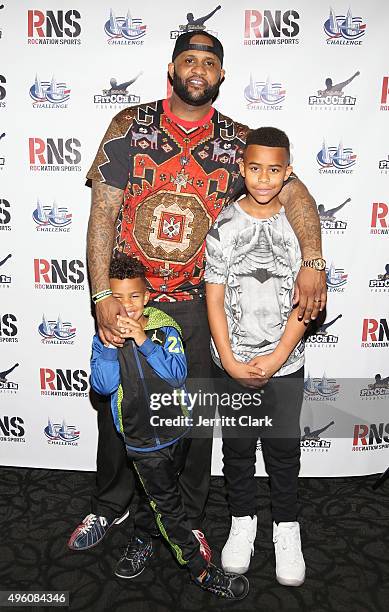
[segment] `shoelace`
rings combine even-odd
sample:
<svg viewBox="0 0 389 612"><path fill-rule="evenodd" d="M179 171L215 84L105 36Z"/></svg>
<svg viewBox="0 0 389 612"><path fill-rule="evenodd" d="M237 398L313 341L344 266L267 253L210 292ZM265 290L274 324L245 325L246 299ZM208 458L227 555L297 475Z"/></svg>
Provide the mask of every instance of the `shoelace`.
<svg viewBox="0 0 389 612"><path fill-rule="evenodd" d="M281 534L277 534L276 539L275 537L275 542L279 543L283 550L288 550L290 555L290 559L292 563L298 562L298 555L297 546L293 545L296 543L293 541L297 540L297 535L291 532L287 533L283 531Z"/></svg>
<svg viewBox="0 0 389 612"><path fill-rule="evenodd" d="M134 564L134 563L138 562L144 553L145 552L143 547L147 547L147 544L144 543L137 539L128 544L124 552L124 556L130 561Z"/></svg>
<svg viewBox="0 0 389 612"><path fill-rule="evenodd" d="M83 534L87 532L91 529L95 522L97 522L97 521L99 517L95 515L92 514L87 516L85 522L84 526L80 529L80 533L84 533ZM107 520L103 517L100 517L100 523L104 528L107 524Z"/></svg>
<svg viewBox="0 0 389 612"><path fill-rule="evenodd" d="M210 586L216 590L220 589L222 591L226 592L230 590L231 584L231 578L219 569L217 568L212 578Z"/></svg>
<svg viewBox="0 0 389 612"><path fill-rule="evenodd" d="M245 532L248 540L252 543L253 540L250 532L250 528L248 524L247 525L246 520L240 520L237 516L234 521L232 531L232 535L236 536L237 535L243 531ZM238 523L240 523L239 527Z"/></svg>

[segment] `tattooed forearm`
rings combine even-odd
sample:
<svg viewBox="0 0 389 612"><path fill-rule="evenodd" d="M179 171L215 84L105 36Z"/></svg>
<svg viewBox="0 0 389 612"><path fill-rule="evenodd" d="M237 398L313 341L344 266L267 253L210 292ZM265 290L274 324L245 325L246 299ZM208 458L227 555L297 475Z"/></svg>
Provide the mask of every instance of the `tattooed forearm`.
<svg viewBox="0 0 389 612"><path fill-rule="evenodd" d="M113 187L94 181L92 188L92 203L88 226L87 241L87 256L91 283L92 295L109 287L109 266L111 258L115 234L115 224L123 199L123 191L117 188Z"/></svg>
<svg viewBox="0 0 389 612"><path fill-rule="evenodd" d="M315 202L305 186L300 180L296 178L285 185L279 195L280 200L285 209L287 217L298 239L302 253L303 259L317 258L322 256L321 243L321 234L320 221Z"/></svg>

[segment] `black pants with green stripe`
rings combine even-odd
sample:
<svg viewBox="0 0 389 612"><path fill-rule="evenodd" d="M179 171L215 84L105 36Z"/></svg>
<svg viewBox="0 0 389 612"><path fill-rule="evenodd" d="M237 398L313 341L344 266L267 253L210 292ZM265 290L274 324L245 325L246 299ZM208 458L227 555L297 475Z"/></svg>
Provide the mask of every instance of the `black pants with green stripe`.
<svg viewBox="0 0 389 612"><path fill-rule="evenodd" d="M187 568L192 575L198 577L207 567L207 563L200 554L199 543L192 532L191 526L185 512L178 484L178 476L184 467L188 446L190 440L182 439L174 444L158 451L144 452L138 452L127 450L128 457L132 460L139 477L155 515L155 520L162 535L166 540L179 564ZM142 536L142 528L140 517L142 513L138 507L136 525L136 534ZM145 536L149 532L146 513Z"/></svg>

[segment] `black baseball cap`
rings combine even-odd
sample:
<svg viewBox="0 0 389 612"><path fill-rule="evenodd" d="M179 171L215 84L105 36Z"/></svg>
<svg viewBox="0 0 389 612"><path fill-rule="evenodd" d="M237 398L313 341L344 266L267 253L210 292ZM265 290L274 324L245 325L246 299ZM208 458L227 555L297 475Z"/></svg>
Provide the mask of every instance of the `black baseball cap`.
<svg viewBox="0 0 389 612"><path fill-rule="evenodd" d="M172 56L173 63L178 55L187 50L196 50L209 52L215 54L219 59L222 66L223 64L224 50L220 41L214 36L205 31L200 30L196 31L192 30L192 31L181 34L176 40ZM213 44L209 45L201 43L192 43L190 42L193 36L202 34L211 40Z"/></svg>

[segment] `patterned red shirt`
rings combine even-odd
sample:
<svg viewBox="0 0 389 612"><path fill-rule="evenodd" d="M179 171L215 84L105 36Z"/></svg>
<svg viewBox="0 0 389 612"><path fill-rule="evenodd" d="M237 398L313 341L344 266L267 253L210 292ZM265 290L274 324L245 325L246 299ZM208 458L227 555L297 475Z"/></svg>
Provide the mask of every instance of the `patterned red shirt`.
<svg viewBox="0 0 389 612"><path fill-rule="evenodd" d="M125 109L114 117L101 143L93 164L87 175L89 180L102 182L124 190L124 200L118 219L115 248L139 259L147 267L147 278L152 299L163 301L187 300L202 291L205 260L205 238L209 229L219 214L235 180L239 174L238 162L242 157L247 128L211 108L208 114L199 121L194 122L184 121L171 113L166 99Z"/></svg>

